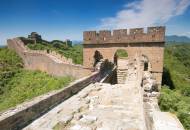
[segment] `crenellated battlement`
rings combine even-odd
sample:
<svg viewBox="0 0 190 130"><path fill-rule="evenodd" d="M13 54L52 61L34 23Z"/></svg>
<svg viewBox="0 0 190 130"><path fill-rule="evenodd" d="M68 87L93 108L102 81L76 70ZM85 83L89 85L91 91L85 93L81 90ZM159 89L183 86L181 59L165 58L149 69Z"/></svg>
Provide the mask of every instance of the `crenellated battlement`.
<svg viewBox="0 0 190 130"><path fill-rule="evenodd" d="M136 43L141 42L139 43L150 42L164 42L165 40L165 28L164 26L161 26L157 27L149 27L148 26L147 31L145 34L144 28L134 28L127 30L128 29L123 29L113 30L113 34L110 30L100 30L99 32L93 31L86 31L83 33L84 43L85 44L89 44L114 43Z"/></svg>

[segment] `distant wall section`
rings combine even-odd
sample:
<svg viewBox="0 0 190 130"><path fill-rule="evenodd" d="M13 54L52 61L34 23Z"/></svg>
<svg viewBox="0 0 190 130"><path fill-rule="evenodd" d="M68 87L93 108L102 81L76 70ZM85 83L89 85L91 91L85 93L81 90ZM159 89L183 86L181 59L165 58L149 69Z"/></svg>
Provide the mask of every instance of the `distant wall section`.
<svg viewBox="0 0 190 130"><path fill-rule="evenodd" d="M91 74L91 70L89 69L87 69L80 65L76 65L71 63L70 61L66 61L62 60L54 55L48 54L46 52L40 51L31 51L29 50L25 47L23 42L18 38L13 38L15 39L9 39L7 40L8 48L11 49L15 50L18 54L23 60L25 67L26 68L32 70L38 70L46 72L49 74L56 76L71 76L77 79L81 78L90 74Z"/></svg>

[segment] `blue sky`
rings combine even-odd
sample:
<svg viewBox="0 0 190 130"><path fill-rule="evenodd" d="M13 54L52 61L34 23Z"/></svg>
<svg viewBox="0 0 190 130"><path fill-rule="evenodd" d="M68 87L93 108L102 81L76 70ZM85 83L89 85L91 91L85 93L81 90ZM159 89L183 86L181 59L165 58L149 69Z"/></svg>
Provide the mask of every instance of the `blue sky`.
<svg viewBox="0 0 190 130"><path fill-rule="evenodd" d="M94 30L107 29L124 28L143 27L159 25L165 25L167 28L167 35L173 34L190 36L190 0L0 0L0 45L6 44L6 39L18 36L27 36L31 32L35 31L42 35L43 38L48 40L57 39L63 40L68 38L72 40L82 40L82 32L86 30Z"/></svg>

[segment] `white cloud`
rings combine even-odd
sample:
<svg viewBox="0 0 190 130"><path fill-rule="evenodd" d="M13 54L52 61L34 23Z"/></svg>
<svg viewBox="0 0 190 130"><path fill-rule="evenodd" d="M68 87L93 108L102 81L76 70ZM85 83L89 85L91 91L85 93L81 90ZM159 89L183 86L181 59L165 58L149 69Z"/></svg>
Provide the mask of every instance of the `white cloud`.
<svg viewBox="0 0 190 130"><path fill-rule="evenodd" d="M190 37L190 32L185 32L181 33L182 36L186 36Z"/></svg>
<svg viewBox="0 0 190 130"><path fill-rule="evenodd" d="M123 28L140 27L157 25L164 24L173 17L179 15L183 14L187 8L190 4L190 0L144 0L138 1L136 0L136 1L126 4L123 9L118 12L117 13L115 17L102 18L100 27L103 28Z"/></svg>

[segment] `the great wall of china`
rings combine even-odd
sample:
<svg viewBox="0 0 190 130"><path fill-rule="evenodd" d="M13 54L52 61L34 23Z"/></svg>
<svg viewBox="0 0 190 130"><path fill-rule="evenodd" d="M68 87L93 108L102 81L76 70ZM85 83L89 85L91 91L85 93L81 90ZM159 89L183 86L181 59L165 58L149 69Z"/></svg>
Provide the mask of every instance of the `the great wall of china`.
<svg viewBox="0 0 190 130"><path fill-rule="evenodd" d="M148 33L145 33L143 28L130 29L128 34L127 29L115 30L113 32L104 30L105 31L99 31L99 34L95 31L88 31L84 32L84 40L83 59L84 59L83 63L85 67L92 67L94 61L93 56L96 50L98 50L102 55L104 59L108 59L110 61L114 62L114 57L115 53L118 49L122 49L126 50L129 56L129 58L134 58L135 56L142 57L147 57L147 59L150 65L149 64L149 69L157 80L158 84L161 84L163 68L163 58L164 50L165 32L165 28L163 27L148 27L147 32Z"/></svg>
<svg viewBox="0 0 190 130"><path fill-rule="evenodd" d="M24 44L24 42L19 38L16 38L12 39L8 39L8 41L7 41L9 49L14 49L19 55L23 60L25 68L28 69L35 70L39 70L44 71L55 76L71 76L77 79L81 78L90 74L91 72L91 70L87 69L80 65L77 65L73 64L71 59L68 59L63 56L60 55L55 52L51 52L51 50L48 54L47 51L33 50L28 49Z"/></svg>
<svg viewBox="0 0 190 130"><path fill-rule="evenodd" d="M2 130L13 129L35 130L33 129L44 130L60 129L63 130L185 130L175 115L167 112L161 112L158 105L159 89L161 83L163 68L163 61L165 29L164 27L150 27L145 34L142 28L138 29L130 29L130 33L128 34L126 29L113 31L113 35L110 31L101 31L97 34L96 31L90 31L84 32L83 57L84 61L83 66L77 67L70 62L63 60L59 57L43 52L31 51L25 48L19 39L12 39L8 40L8 45L10 49L14 49L23 58L26 68L33 69L38 69L57 76L66 75L70 75L80 79L76 81L69 86L61 90L57 91L38 97L31 101L22 104L13 109L1 114L0 119L0 126ZM128 59L117 59L117 64L112 69L106 70L108 67L103 59L107 59L114 63L115 61L114 55L117 49L125 49L128 53ZM97 52L102 55L102 58L97 60L94 54ZM89 70L95 67L97 72L91 73ZM117 79L116 84L110 84L115 79ZM67 64L68 68L65 67Z"/></svg>

